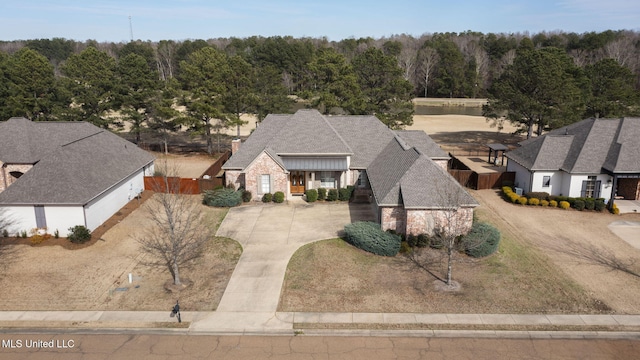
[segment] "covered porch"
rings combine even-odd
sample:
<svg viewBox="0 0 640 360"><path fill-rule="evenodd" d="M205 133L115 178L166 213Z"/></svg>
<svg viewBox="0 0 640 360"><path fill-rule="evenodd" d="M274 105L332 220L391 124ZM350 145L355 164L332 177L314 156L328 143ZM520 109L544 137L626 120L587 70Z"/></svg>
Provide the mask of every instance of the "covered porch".
<svg viewBox="0 0 640 360"><path fill-rule="evenodd" d="M306 190L322 188L331 189L337 189L353 184L353 180L352 171L349 170L349 156L342 157L298 156L281 156L283 164L288 171L288 182L289 192L291 196L303 195Z"/></svg>

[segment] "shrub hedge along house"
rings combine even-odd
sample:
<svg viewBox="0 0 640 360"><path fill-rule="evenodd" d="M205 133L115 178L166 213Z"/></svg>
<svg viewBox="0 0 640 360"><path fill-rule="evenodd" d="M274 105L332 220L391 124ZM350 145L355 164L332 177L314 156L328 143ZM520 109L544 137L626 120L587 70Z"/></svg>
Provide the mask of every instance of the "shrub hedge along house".
<svg viewBox="0 0 640 360"><path fill-rule="evenodd" d="M640 134L640 118L595 119L591 118L560 128L542 136L521 142L521 147L507 153L508 163L507 170L516 172L515 186L522 188L526 192L546 192L552 195L587 198L606 198L611 205L616 196L628 200L640 200Z"/></svg>
<svg viewBox="0 0 640 360"><path fill-rule="evenodd" d="M473 208L479 204L447 172L448 155L423 131L394 131L388 128L374 116L324 116L316 110L301 110L291 115L268 115L244 143L234 139L232 146L232 156L224 166L226 183L252 192L257 202L263 195L282 191L289 200L292 196L303 195L307 189L336 189L354 185L356 193L368 195L382 229L411 234L432 233L434 228L451 219L447 214L452 213L464 224L459 231L465 233L471 228Z"/></svg>

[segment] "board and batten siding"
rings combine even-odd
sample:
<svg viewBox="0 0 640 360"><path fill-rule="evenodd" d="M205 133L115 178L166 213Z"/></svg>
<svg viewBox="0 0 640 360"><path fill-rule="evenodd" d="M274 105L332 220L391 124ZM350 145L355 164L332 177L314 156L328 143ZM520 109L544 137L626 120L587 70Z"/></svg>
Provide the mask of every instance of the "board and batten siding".
<svg viewBox="0 0 640 360"><path fill-rule="evenodd" d="M144 188L144 171L141 169L135 173L117 184L99 196L95 198L84 206L84 214L86 221L86 227L92 231L102 224L131 200L135 198L138 194L142 192Z"/></svg>

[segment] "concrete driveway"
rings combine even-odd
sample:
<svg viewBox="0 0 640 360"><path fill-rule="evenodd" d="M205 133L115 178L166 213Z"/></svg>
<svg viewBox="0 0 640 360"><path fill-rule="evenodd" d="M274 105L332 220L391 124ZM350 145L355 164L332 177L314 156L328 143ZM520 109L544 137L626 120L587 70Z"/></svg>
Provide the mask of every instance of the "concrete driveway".
<svg viewBox="0 0 640 360"><path fill-rule="evenodd" d="M376 220L369 204L324 203L307 204L298 197L285 204L254 205L231 208L217 232L217 236L228 237L238 241L243 247L243 251L216 311L212 316L194 322L193 328L206 328L213 321L218 326L229 323L229 331L248 331L267 328L275 329L290 328L290 324L275 317L287 265L294 252L303 245L319 240L337 238L346 224L357 221Z"/></svg>

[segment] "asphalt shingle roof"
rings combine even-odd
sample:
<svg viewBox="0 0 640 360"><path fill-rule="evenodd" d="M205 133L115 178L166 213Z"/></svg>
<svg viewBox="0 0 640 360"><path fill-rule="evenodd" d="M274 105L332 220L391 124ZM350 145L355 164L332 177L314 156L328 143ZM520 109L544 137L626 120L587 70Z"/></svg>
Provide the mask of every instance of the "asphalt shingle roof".
<svg viewBox="0 0 640 360"><path fill-rule="evenodd" d="M154 157L150 154L116 135L87 123L53 123L33 122L23 119L16 122L0 124L0 131L4 135L25 129L31 134L40 134L40 138L34 140L48 145L32 148L29 157L35 165L4 191L0 193L0 204L36 204L40 205L55 204L83 205L153 161ZM24 159L6 144L0 143L0 158L13 160ZM74 140L69 134L77 136ZM48 151L40 153L44 148Z"/></svg>
<svg viewBox="0 0 640 360"><path fill-rule="evenodd" d="M521 147L505 154L508 158L531 170L563 170L569 173L600 173L603 168L614 173L620 173L629 172L636 173L640 172L640 118L622 118L620 119L587 119L553 131L548 134L523 142Z"/></svg>

